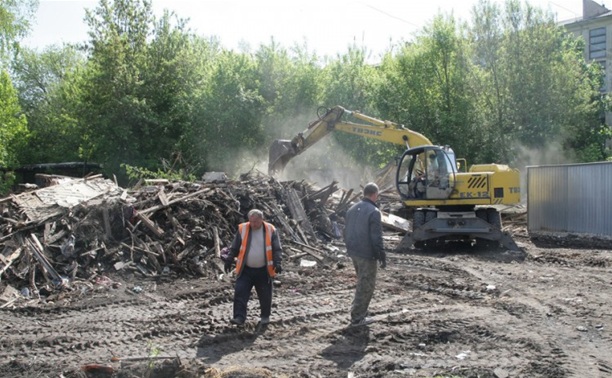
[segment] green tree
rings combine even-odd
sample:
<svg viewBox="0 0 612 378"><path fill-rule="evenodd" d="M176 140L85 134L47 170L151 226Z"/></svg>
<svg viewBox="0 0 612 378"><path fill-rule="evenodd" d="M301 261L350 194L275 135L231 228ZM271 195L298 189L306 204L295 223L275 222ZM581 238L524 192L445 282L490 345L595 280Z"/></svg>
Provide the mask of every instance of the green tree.
<svg viewBox="0 0 612 378"><path fill-rule="evenodd" d="M475 148L479 143L478 138L479 132L476 111L474 107L474 94L468 78L473 75L475 69L471 63L470 48L453 18L439 15L417 37L414 43L406 44L396 55L386 54L380 69L385 80L380 86L376 97L377 107L386 117L423 134L435 144L448 145L455 149L458 155L466 157L470 161L476 160Z"/></svg>
<svg viewBox="0 0 612 378"><path fill-rule="evenodd" d="M544 146L554 144L564 146L564 161L572 161L580 148L580 144L591 144L582 134L599 135L603 123L598 119L603 105L602 98L597 91L600 86L597 75L585 64L574 41L555 22L551 14L515 0L507 0L503 10L488 0L483 0L474 8L471 35L476 54L474 60L480 65L481 73L474 76L474 87L479 95L479 109L483 112L484 131L483 136L487 146L487 157L505 162L511 162L517 159L524 149L539 150Z"/></svg>
<svg viewBox="0 0 612 378"><path fill-rule="evenodd" d="M375 111L376 95L376 89L380 81L380 73L377 67L368 62L369 53L366 48L351 45L346 52L327 62L323 72L324 91L323 104L327 107L339 105L349 110L357 110L365 114L376 117L380 115ZM338 164L338 168L351 168L356 163L377 167L384 165L396 154L397 148L389 144L358 136L339 133L334 133L326 145L326 150L321 153L320 166L325 167L330 159ZM338 149L332 141L336 142L342 149Z"/></svg>
<svg viewBox="0 0 612 378"><path fill-rule="evenodd" d="M21 106L27 118L30 135L27 145L19 151L19 160L24 164L47 162L74 161L83 159L81 147L83 143L82 139L82 127L78 117L78 106L80 99L80 83L85 62L83 56L72 46L48 47L41 53L24 48L13 63L13 72Z"/></svg>
<svg viewBox="0 0 612 378"><path fill-rule="evenodd" d="M257 79L259 83L259 92L264 101L265 111L262 121L266 144L270 144L272 140L292 136L304 129L309 121L315 116L323 91L321 76L322 70L318 64L317 55L309 52L305 46L296 46L290 51L272 42L268 45L261 45L254 55L257 68Z"/></svg>
<svg viewBox="0 0 612 378"><path fill-rule="evenodd" d="M223 50L214 60L209 78L201 95L197 100L194 108L192 126L184 141L191 143L186 150L189 160L197 163L202 170L224 170L230 173L252 168L265 159L263 150L264 138L262 119L265 109L265 102L259 91L259 85L256 62L251 56Z"/></svg>
<svg viewBox="0 0 612 378"><path fill-rule="evenodd" d="M182 155L180 149L186 130L191 129L192 118L190 114L193 108L195 93L202 82L202 66L198 61L201 50L196 39L187 28L184 21L167 12L158 21L153 15L150 1L102 0L95 10L87 12L86 19L90 28L89 59L86 80L84 84L81 115L88 128L87 133L93 158L103 162L109 171L118 172L122 163L155 171L163 160L172 161Z"/></svg>
<svg viewBox="0 0 612 378"><path fill-rule="evenodd" d="M0 73L0 166L7 167L13 167L18 164L17 157L17 151L22 148L25 143L27 136L27 122L25 117L22 113L19 103L17 93L6 70Z"/></svg>
<svg viewBox="0 0 612 378"><path fill-rule="evenodd" d="M119 172L120 163L142 164L140 151L141 143L154 137L147 128L146 100L139 96L143 84L142 76L146 66L147 41L153 21L153 15L150 2L119 0L115 1L101 0L98 7L86 13L86 20L90 29L90 57L84 85L82 117L88 127L87 133L91 144L85 148L91 150L94 158L102 161L111 172Z"/></svg>
<svg viewBox="0 0 612 378"><path fill-rule="evenodd" d="M0 60L5 63L11 52L17 52L19 49L18 41L29 33L30 26L30 21L38 6L38 0L3 0L0 4Z"/></svg>
<svg viewBox="0 0 612 378"><path fill-rule="evenodd" d="M158 158L175 159L180 153L180 143L183 136L190 127L191 117L190 113L194 111L194 98L200 90L205 73L205 67L202 62L208 53L208 46L196 46L196 39L188 29L184 20L175 20L171 13L165 12L161 18L155 21L152 38L147 50L145 65L141 76L142 84L138 96L146 101L144 108L146 112L143 116L147 134L151 137L141 143L141 159L146 167L155 167L160 163Z"/></svg>

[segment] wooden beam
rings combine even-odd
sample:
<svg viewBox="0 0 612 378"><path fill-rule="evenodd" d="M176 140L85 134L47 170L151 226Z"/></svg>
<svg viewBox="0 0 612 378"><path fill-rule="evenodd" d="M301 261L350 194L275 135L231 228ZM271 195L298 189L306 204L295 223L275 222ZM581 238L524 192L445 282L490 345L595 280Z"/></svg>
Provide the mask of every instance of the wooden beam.
<svg viewBox="0 0 612 378"><path fill-rule="evenodd" d="M145 225L148 228L158 237L162 237L164 235L164 231L159 227L144 214L138 211L137 210L136 215Z"/></svg>
<svg viewBox="0 0 612 378"><path fill-rule="evenodd" d="M147 214L152 213L158 210L162 209L175 203L180 202L185 200L211 191L213 189L209 188L205 188L203 189L198 191L184 196L168 202L166 205L160 205L154 206L150 208L139 211L139 213L143 214Z"/></svg>

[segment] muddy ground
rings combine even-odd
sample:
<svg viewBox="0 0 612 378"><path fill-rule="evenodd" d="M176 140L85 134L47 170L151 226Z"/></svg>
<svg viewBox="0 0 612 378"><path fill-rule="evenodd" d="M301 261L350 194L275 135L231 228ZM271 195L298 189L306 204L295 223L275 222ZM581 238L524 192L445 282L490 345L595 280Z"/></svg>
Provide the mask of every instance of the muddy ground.
<svg viewBox="0 0 612 378"><path fill-rule="evenodd" d="M120 284L108 285L78 299L45 308L0 309L2 336L0 343L0 376L5 377L438 377L612 377L612 251L603 249L581 249L579 243L561 247L548 243L537 246L523 230L514 236L522 252L478 250L455 246L432 252L389 253L388 268L380 273L370 312L375 322L366 327L347 328L349 309L355 285L355 274L349 260L312 268L287 263L275 292L272 322L266 329L257 326L258 302L251 299L250 316L245 327L238 328L229 324L232 304L232 282L165 277L144 280L135 276L112 276ZM386 233L386 242L391 250L398 239L396 234Z"/></svg>

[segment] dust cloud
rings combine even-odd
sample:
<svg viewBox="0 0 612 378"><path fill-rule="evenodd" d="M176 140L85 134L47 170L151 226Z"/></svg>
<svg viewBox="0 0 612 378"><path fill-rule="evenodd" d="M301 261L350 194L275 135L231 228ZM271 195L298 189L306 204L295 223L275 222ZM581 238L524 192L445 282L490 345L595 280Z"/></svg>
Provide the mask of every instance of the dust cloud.
<svg viewBox="0 0 612 378"><path fill-rule="evenodd" d="M345 189L353 189L360 191L362 185L373 180L374 174L371 167L364 166L358 163L343 151L342 147L330 136L329 136L299 155L295 157L288 163L283 172L279 174L277 178L281 180L305 180L310 183L320 186L326 186L336 181L339 187Z"/></svg>
<svg viewBox="0 0 612 378"><path fill-rule="evenodd" d="M519 146L515 149L518 151L514 164L514 166L522 171L524 171L527 166L540 165L564 164L575 163L574 156L563 152L563 148L559 142L551 142L537 149L534 149L523 146Z"/></svg>
<svg viewBox="0 0 612 378"><path fill-rule="evenodd" d="M373 181L375 176L374 167L368 167L358 163L346 153L343 149L335 140L332 133L328 135L299 155L290 160L284 170L274 175L277 179L283 181L290 180L299 181L304 180L316 186L323 187L328 185L335 181L340 188L360 191L362 186L369 181ZM242 173L258 171L267 175L268 169L269 147L275 139L291 140L300 132L306 131L311 123L317 121L317 109L285 119L271 117L266 128L268 143L260 150L250 150L244 149L233 152L231 156L222 156L212 155L208 156L208 160L214 169L224 171L230 178L236 178Z"/></svg>
<svg viewBox="0 0 612 378"><path fill-rule="evenodd" d="M574 163L573 156L563 153L563 148L559 142L553 141L537 149L519 145L514 149L517 151L516 158L511 165L512 168L519 169L520 173L521 199L521 204L526 205L527 199L527 167L530 166L560 164Z"/></svg>

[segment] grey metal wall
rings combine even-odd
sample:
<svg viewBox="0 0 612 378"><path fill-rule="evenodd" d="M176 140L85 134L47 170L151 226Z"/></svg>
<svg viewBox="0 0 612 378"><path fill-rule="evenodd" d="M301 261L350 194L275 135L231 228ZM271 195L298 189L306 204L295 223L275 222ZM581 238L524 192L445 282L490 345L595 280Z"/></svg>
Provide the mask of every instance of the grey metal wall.
<svg viewBox="0 0 612 378"><path fill-rule="evenodd" d="M530 232L548 231L595 234L599 235L612 236L612 162L597 163L541 166L527 166L527 188L528 228Z"/></svg>

